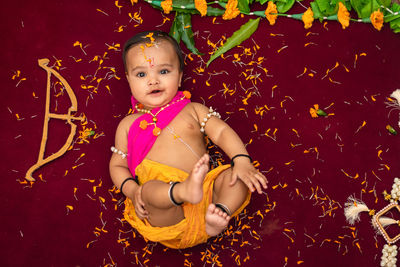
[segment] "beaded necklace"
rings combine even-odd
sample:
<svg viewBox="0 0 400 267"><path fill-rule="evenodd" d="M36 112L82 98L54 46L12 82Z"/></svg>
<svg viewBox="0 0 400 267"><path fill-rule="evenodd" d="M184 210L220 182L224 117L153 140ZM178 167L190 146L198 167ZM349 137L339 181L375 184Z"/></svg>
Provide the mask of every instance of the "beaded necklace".
<svg viewBox="0 0 400 267"><path fill-rule="evenodd" d="M150 123L144 119L141 121L139 127L143 130L147 129L148 125L154 125L153 134L155 136L159 136L161 132L161 130L157 125L158 120L157 115L164 110L170 106L175 104L185 99L186 98L190 99L191 95L189 91L184 91L182 97L174 101L169 103L166 105L162 107L154 114L153 114L151 110L145 109L142 104L138 103L135 104L135 109L139 112L151 115L152 117L152 123Z"/></svg>

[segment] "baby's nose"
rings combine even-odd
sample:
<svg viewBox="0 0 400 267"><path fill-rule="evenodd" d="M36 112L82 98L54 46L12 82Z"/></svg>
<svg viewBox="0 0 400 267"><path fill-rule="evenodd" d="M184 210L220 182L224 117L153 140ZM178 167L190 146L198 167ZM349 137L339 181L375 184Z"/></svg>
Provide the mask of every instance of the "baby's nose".
<svg viewBox="0 0 400 267"><path fill-rule="evenodd" d="M159 78L158 80L157 76L150 76L148 82L149 85L154 85L159 84Z"/></svg>

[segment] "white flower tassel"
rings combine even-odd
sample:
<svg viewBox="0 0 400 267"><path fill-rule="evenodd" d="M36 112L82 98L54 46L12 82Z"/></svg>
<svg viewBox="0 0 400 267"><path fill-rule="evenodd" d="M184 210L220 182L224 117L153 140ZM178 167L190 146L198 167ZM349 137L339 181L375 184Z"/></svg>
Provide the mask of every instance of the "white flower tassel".
<svg viewBox="0 0 400 267"><path fill-rule="evenodd" d="M400 89L396 89L390 96L396 99L398 103L399 106L400 104Z"/></svg>
<svg viewBox="0 0 400 267"><path fill-rule="evenodd" d="M400 109L400 89L397 89L390 95L393 99L394 97L397 101L397 105ZM399 116L399 120L398 124L400 128L400 114Z"/></svg>
<svg viewBox="0 0 400 267"><path fill-rule="evenodd" d="M382 216L383 217L379 217L379 221L382 226L385 227L389 226L390 225L398 224L398 221L391 218Z"/></svg>
<svg viewBox="0 0 400 267"><path fill-rule="evenodd" d="M382 250L382 253L380 265L382 267L396 267L397 257L397 253L398 253L396 244L391 246L387 244L385 244Z"/></svg>
<svg viewBox="0 0 400 267"><path fill-rule="evenodd" d="M380 218L379 216L379 222L382 226L384 228L390 225L398 225L399 223L399 221L393 219L388 217L381 216ZM372 220L372 224L375 229L376 229L377 233L377 234L381 234L378 228L378 226L376 220L374 220L376 219Z"/></svg>
<svg viewBox="0 0 400 267"><path fill-rule="evenodd" d="M346 219L349 223L349 224L354 225L354 223L359 221L360 219L359 213L364 212L369 212L369 209L364 202L361 201L356 199L352 196L350 196L345 204L345 205L344 211Z"/></svg>

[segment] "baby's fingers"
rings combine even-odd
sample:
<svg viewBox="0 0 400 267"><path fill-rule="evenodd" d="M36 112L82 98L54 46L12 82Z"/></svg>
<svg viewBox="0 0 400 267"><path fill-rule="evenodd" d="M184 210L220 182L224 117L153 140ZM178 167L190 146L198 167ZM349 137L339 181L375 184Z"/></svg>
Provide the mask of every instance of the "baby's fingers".
<svg viewBox="0 0 400 267"><path fill-rule="evenodd" d="M263 193L262 192L262 189L259 181L256 177L256 175L252 175L250 179L252 184L256 189L259 194Z"/></svg>
<svg viewBox="0 0 400 267"><path fill-rule="evenodd" d="M251 176L246 176L244 175L240 177L243 183L248 187L251 192L254 192L255 191L255 187L254 187L255 185L253 181L252 180Z"/></svg>
<svg viewBox="0 0 400 267"><path fill-rule="evenodd" d="M267 179L263 174L258 172L258 173L255 174L256 179L260 182L264 189L267 189L268 180Z"/></svg>

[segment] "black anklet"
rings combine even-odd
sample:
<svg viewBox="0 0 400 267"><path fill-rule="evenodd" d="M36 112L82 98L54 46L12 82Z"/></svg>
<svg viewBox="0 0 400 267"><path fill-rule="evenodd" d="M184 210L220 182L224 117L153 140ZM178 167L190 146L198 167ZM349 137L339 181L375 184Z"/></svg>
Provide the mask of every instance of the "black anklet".
<svg viewBox="0 0 400 267"><path fill-rule="evenodd" d="M225 205L221 203L217 203L214 205L229 216L231 216L231 213L228 207Z"/></svg>
<svg viewBox="0 0 400 267"><path fill-rule="evenodd" d="M176 202L176 201L173 196L173 193L172 192L175 185L179 183L180 182L173 182L171 181L170 183L171 185L168 192L169 197L171 201L175 206L179 206L183 204L183 202L180 203Z"/></svg>

